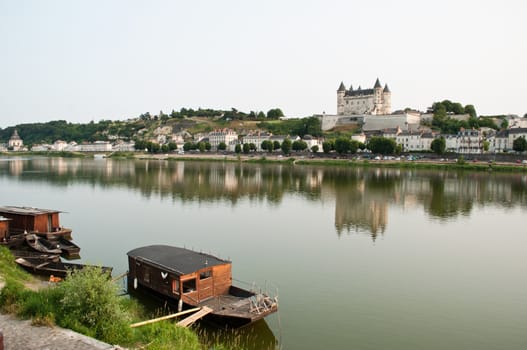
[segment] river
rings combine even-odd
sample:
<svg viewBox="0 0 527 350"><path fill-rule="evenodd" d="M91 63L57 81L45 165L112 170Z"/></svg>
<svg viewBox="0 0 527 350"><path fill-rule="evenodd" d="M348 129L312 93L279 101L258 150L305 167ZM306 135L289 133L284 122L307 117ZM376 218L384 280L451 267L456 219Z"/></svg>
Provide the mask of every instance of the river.
<svg viewBox="0 0 527 350"><path fill-rule="evenodd" d="M527 175L472 172L278 165L225 163L28 157L0 159L0 205L20 205L62 210L61 225L73 228L73 240L82 247L81 261L113 266L115 275L127 270L126 252L141 245L168 244L201 250L233 261L233 278L279 290L280 312L240 332L248 349L271 349L277 344L283 349L527 349ZM208 337L214 332L206 328L200 332ZM226 335L215 333L220 339Z"/></svg>

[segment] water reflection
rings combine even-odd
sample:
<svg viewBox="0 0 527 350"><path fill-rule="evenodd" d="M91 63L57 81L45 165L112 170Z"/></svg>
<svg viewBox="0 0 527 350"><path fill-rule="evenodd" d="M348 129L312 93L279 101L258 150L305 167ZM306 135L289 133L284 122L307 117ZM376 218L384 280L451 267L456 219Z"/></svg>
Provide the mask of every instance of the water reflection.
<svg viewBox="0 0 527 350"><path fill-rule="evenodd" d="M124 187L139 191L144 197L159 196L184 202L191 201L227 201L234 205L242 199L265 201L278 207L286 195L299 195L310 201L335 203L335 229L337 234L358 232L370 234L374 240L385 232L388 224L390 207L407 208L421 206L432 219L445 220L470 214L474 206L496 205L508 208L527 205L527 174L502 174L475 172L437 171L423 171L400 169L379 169L312 167L307 166L246 164L215 162L200 162L105 160L92 160L36 157L31 159L11 158L0 162L0 177L15 176L21 181L34 182L44 182L57 186L67 186L74 183L82 183L105 187Z"/></svg>

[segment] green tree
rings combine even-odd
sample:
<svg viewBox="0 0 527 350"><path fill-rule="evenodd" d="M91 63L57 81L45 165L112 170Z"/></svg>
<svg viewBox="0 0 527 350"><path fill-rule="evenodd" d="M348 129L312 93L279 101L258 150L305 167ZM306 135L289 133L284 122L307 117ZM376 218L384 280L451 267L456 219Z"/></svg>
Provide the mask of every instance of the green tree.
<svg viewBox="0 0 527 350"><path fill-rule="evenodd" d="M288 154L290 153L292 147L292 143L291 140L286 138L282 143L281 145L281 149L283 153L287 155Z"/></svg>
<svg viewBox="0 0 527 350"><path fill-rule="evenodd" d="M193 148L193 144L190 142L185 142L183 146L183 150L186 152L192 150Z"/></svg>
<svg viewBox="0 0 527 350"><path fill-rule="evenodd" d="M271 143L270 142L269 140L266 140L262 141L261 145L261 149L265 151L268 151L269 148Z"/></svg>
<svg viewBox="0 0 527 350"><path fill-rule="evenodd" d="M265 113L263 111L259 111L257 115L257 119L262 120L264 120L266 117Z"/></svg>
<svg viewBox="0 0 527 350"><path fill-rule="evenodd" d="M281 143L279 141L275 140L274 142L273 140L273 150L276 150L281 149Z"/></svg>
<svg viewBox="0 0 527 350"><path fill-rule="evenodd" d="M241 154L242 149L240 144L236 144L235 147L235 153L239 154L240 152Z"/></svg>
<svg viewBox="0 0 527 350"><path fill-rule="evenodd" d="M452 112L455 114L462 114L466 111L465 110L461 103L459 103L455 102L457 103L452 103Z"/></svg>
<svg viewBox="0 0 527 350"><path fill-rule="evenodd" d="M295 140L292 144L292 149L295 151L302 151L306 149L307 149L307 144L305 141L301 140Z"/></svg>
<svg viewBox="0 0 527 350"><path fill-rule="evenodd" d="M250 145L248 143L244 143L243 146L243 151L246 155L247 154L250 152Z"/></svg>
<svg viewBox="0 0 527 350"><path fill-rule="evenodd" d="M328 141L323 142L322 146L323 148L323 152L327 154L328 153L329 153L334 149L334 145L332 141L328 140Z"/></svg>
<svg viewBox="0 0 527 350"><path fill-rule="evenodd" d="M513 142L513 150L517 152L523 152L527 150L527 141L524 136L523 136L516 138Z"/></svg>
<svg viewBox="0 0 527 350"><path fill-rule="evenodd" d="M226 151L227 146L225 142L220 142L218 146L218 150L224 151L225 149Z"/></svg>
<svg viewBox="0 0 527 350"><path fill-rule="evenodd" d="M464 112L470 115L471 117L476 118L477 118L477 114L474 106L470 104L464 107Z"/></svg>
<svg viewBox="0 0 527 350"><path fill-rule="evenodd" d="M371 137L368 143L368 149L372 151L373 153L377 153L385 155L388 154L392 154L394 153L396 148L396 144L395 140L383 137Z"/></svg>
<svg viewBox="0 0 527 350"><path fill-rule="evenodd" d="M500 125L500 128L504 130L507 129L508 129L509 125L508 121L506 121L508 120L504 118L503 120L502 118L502 121Z"/></svg>
<svg viewBox="0 0 527 350"><path fill-rule="evenodd" d="M177 144L173 142L169 142L168 145L169 152L170 151L178 150L177 149Z"/></svg>
<svg viewBox="0 0 527 350"><path fill-rule="evenodd" d="M314 153L317 153L319 151L319 147L318 145L314 145L311 147L311 151Z"/></svg>
<svg viewBox="0 0 527 350"><path fill-rule="evenodd" d="M483 140L482 147L483 145L483 150L484 152L488 152L490 147L490 142L486 140L484 142Z"/></svg>
<svg viewBox="0 0 527 350"><path fill-rule="evenodd" d="M206 147L205 142L200 141L199 143L198 141L197 147L199 151L203 153L204 151L205 153Z"/></svg>
<svg viewBox="0 0 527 350"><path fill-rule="evenodd" d="M249 143L249 147L250 151L256 151L257 148L255 144L253 143Z"/></svg>
<svg viewBox="0 0 527 350"><path fill-rule="evenodd" d="M445 138L441 136L440 138L437 138L432 141L431 146L431 150L435 153L440 155L444 153L446 149L446 142Z"/></svg>
<svg viewBox="0 0 527 350"><path fill-rule="evenodd" d="M351 144L351 140L345 137L340 137L335 140L334 145L335 150L337 153L342 154L349 153L350 151Z"/></svg>
<svg viewBox="0 0 527 350"><path fill-rule="evenodd" d="M211 150L211 146L210 142L205 142L205 148L208 152L209 151Z"/></svg>
<svg viewBox="0 0 527 350"><path fill-rule="evenodd" d="M279 119L279 118L284 116L283 112L278 108L274 108L276 109L270 109L267 113L267 118L270 119Z"/></svg>

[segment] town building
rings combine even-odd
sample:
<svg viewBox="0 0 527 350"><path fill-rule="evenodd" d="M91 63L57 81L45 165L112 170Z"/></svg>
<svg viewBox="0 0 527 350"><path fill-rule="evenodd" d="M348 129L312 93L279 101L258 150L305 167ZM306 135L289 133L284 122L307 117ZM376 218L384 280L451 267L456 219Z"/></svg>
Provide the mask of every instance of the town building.
<svg viewBox="0 0 527 350"><path fill-rule="evenodd" d="M19 151L23 149L23 141L19 135L17 130L15 129L12 136L11 137L8 142L8 149L10 149L14 151Z"/></svg>
<svg viewBox="0 0 527 350"><path fill-rule="evenodd" d="M217 150L220 143L225 143L228 151L234 151L234 148L238 140L238 134L234 130L228 129L221 129L219 130L215 130L209 133L207 137L212 149Z"/></svg>
<svg viewBox="0 0 527 350"><path fill-rule="evenodd" d="M494 153L503 152L513 151L513 146L514 140L520 137L523 137L527 139L527 128L510 128L512 129L503 130L496 133L495 135L488 138L489 144L489 151Z"/></svg>
<svg viewBox="0 0 527 350"><path fill-rule="evenodd" d="M133 141L127 142L120 140L113 144L112 149L113 151L128 152L134 152L135 150L135 142Z"/></svg>
<svg viewBox="0 0 527 350"><path fill-rule="evenodd" d="M483 152L482 147L483 138L481 132L478 130L472 129L468 130L461 128L457 135L457 153L464 154L478 154Z"/></svg>
<svg viewBox="0 0 527 350"><path fill-rule="evenodd" d="M242 141L242 143L246 143L253 144L256 146L256 151L262 151L261 145L263 141L269 141L272 135L272 134L265 132L255 132L247 135L243 136Z"/></svg>
<svg viewBox="0 0 527 350"><path fill-rule="evenodd" d="M318 147L318 151L316 152L323 152L323 145L324 139L311 136L312 135L303 135L305 136L301 139L307 144L307 148L310 152L314 146L317 146Z"/></svg>

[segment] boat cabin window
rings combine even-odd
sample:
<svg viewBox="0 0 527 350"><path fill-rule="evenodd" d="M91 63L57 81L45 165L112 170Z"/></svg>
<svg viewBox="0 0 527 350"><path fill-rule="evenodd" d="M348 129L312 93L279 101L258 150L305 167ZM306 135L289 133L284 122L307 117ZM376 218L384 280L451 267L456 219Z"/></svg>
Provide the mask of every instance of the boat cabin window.
<svg viewBox="0 0 527 350"><path fill-rule="evenodd" d="M202 280L212 277L212 270L207 270L200 272L200 280Z"/></svg>
<svg viewBox="0 0 527 350"><path fill-rule="evenodd" d="M189 280L183 281L183 293L188 293L196 291L196 279L194 278Z"/></svg>
<svg viewBox="0 0 527 350"><path fill-rule="evenodd" d="M172 281L172 290L173 294L179 294L180 285L179 283L179 279L178 281L177 279Z"/></svg>
<svg viewBox="0 0 527 350"><path fill-rule="evenodd" d="M150 283L150 269L145 266L143 270L143 278L144 282L149 283Z"/></svg>

